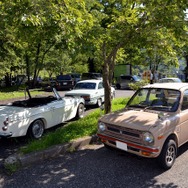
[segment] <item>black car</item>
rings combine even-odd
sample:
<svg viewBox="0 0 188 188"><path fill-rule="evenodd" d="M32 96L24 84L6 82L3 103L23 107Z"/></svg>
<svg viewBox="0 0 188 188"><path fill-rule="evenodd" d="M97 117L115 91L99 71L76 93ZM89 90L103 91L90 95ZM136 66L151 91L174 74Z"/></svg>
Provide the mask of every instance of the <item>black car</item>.
<svg viewBox="0 0 188 188"><path fill-rule="evenodd" d="M56 82L56 86L55 86L57 90L69 90L73 89L74 86L76 82L74 78L71 74L67 74L65 75L59 75L57 78Z"/></svg>
<svg viewBox="0 0 188 188"><path fill-rule="evenodd" d="M80 79L84 80L88 80L93 79L102 80L102 76L101 73L96 73L90 72L88 73L82 73L82 78Z"/></svg>

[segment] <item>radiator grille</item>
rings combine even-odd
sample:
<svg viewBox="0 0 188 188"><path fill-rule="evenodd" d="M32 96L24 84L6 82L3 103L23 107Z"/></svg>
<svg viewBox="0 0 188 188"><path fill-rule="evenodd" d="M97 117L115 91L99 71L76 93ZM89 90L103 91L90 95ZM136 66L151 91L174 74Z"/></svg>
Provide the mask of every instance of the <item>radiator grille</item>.
<svg viewBox="0 0 188 188"><path fill-rule="evenodd" d="M116 138L126 142L141 144L143 144L142 133L142 131L137 130L123 127L115 125L107 124L106 125L107 129L105 130L105 134L108 136Z"/></svg>

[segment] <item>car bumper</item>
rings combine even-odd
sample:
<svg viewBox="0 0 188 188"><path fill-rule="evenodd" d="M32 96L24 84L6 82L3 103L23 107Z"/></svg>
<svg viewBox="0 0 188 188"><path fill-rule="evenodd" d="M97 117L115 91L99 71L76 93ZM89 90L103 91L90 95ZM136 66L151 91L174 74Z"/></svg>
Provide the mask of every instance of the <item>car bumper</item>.
<svg viewBox="0 0 188 188"><path fill-rule="evenodd" d="M12 136L12 133L6 133L0 132L0 139L2 137L3 138L7 138Z"/></svg>
<svg viewBox="0 0 188 188"><path fill-rule="evenodd" d="M85 105L89 105L87 106L92 105L96 105L97 103L97 99L91 99L89 100L85 100Z"/></svg>
<svg viewBox="0 0 188 188"><path fill-rule="evenodd" d="M97 135L103 143L112 147L123 150L127 152L135 154L139 156L150 158L156 158L160 153L159 148L152 147L140 145L133 143L124 142L124 141L116 139L116 138L109 137L105 135L100 134L98 133Z"/></svg>

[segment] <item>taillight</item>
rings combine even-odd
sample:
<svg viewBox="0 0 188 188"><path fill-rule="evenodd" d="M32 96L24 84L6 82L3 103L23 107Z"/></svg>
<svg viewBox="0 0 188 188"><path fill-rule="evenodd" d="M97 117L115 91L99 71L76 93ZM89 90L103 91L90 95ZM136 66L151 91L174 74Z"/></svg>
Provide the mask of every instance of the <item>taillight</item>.
<svg viewBox="0 0 188 188"><path fill-rule="evenodd" d="M8 119L7 117L3 123L6 127L9 123L9 118Z"/></svg>
<svg viewBox="0 0 188 188"><path fill-rule="evenodd" d="M81 96L86 100L90 100L90 96Z"/></svg>
<svg viewBox="0 0 188 188"><path fill-rule="evenodd" d="M9 119L10 118L6 118L4 122L3 121L4 126L2 128L3 131L6 131L8 129Z"/></svg>

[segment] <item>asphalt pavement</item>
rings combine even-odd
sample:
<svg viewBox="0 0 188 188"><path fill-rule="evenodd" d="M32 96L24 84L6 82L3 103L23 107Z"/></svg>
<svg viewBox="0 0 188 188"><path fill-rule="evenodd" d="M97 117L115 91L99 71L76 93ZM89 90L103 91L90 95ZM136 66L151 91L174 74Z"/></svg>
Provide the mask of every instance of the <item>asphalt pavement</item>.
<svg viewBox="0 0 188 188"><path fill-rule="evenodd" d="M188 182L187 175L188 173L188 154L187 149L188 145L186 145L180 150L180 154L172 168L167 171L160 169L155 159L140 158L122 151L112 150L107 149L101 145L94 145L84 148L79 151L62 155L52 160L45 160L39 163L26 168L23 168L11 175L4 174L0 175L0 187L5 188L188 188Z"/></svg>

